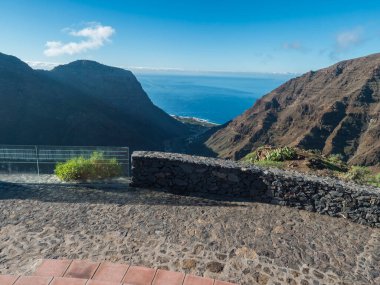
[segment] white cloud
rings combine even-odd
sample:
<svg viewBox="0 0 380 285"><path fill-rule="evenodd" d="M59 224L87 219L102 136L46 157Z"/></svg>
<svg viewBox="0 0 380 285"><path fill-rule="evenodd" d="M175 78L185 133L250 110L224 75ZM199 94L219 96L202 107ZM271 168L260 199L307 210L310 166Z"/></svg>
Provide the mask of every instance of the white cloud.
<svg viewBox="0 0 380 285"><path fill-rule="evenodd" d="M59 63L48 62L34 61L26 61L26 62L31 68L36 69L50 70L59 65L61 64Z"/></svg>
<svg viewBox="0 0 380 285"><path fill-rule="evenodd" d="M363 36L363 29L359 27L356 27L356 28L349 30L344 31L336 35L335 40L335 45L333 49L330 53L329 55L331 60L336 60L340 59L340 55L351 50L352 49L361 44L366 40Z"/></svg>
<svg viewBox="0 0 380 285"><path fill-rule="evenodd" d="M69 35L76 37L81 37L85 39L77 42L62 43L61 41L48 41L45 46L44 54L49 57L59 56L66 54L71 55L84 52L92 49L96 49L102 46L107 42L110 41L110 37L116 32L111 26L102 26L101 24L93 23L87 27L83 29L79 30L68 30Z"/></svg>
<svg viewBox="0 0 380 285"><path fill-rule="evenodd" d="M288 43L284 43L283 46L284 49L289 49L298 50L302 48L301 44L298 42L286 42Z"/></svg>
<svg viewBox="0 0 380 285"><path fill-rule="evenodd" d="M337 51L343 51L348 49L354 46L359 44L363 41L362 34L363 32L361 28L355 28L355 29L347 31L340 33L336 36L336 45Z"/></svg>
<svg viewBox="0 0 380 285"><path fill-rule="evenodd" d="M300 42L296 41L292 42L287 42L283 44L282 48L286 50L290 50L302 52L308 52L309 50L309 49L303 46Z"/></svg>

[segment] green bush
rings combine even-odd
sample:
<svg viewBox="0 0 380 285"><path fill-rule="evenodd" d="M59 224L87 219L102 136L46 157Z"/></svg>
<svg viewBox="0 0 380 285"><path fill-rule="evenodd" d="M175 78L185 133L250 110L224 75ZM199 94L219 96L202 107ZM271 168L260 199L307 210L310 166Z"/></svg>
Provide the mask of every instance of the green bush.
<svg viewBox="0 0 380 285"><path fill-rule="evenodd" d="M349 170L345 175L345 178L351 180L355 181L355 182L363 184L367 183L371 175L371 171L367 167L357 166L352 166Z"/></svg>
<svg viewBox="0 0 380 285"><path fill-rule="evenodd" d="M289 147L283 147L272 149L274 148L266 147L259 147L254 151L245 156L242 160L242 161L251 163L255 163L259 161L282 162L280 161L292 160L297 159L297 152L295 148Z"/></svg>
<svg viewBox="0 0 380 285"><path fill-rule="evenodd" d="M349 169L347 163L343 161L343 156L340 154L331 154L333 155L329 155L327 158L323 159L323 161L325 165L326 168L334 171L345 172L347 172Z"/></svg>
<svg viewBox="0 0 380 285"><path fill-rule="evenodd" d="M297 153L295 149L290 147L281 147L283 148L278 148L268 152L265 158L265 160L272 161L283 161L296 159L297 155Z"/></svg>
<svg viewBox="0 0 380 285"><path fill-rule="evenodd" d="M259 159L257 151L254 151L250 153L245 156L242 160L243 162L254 163L254 162L259 160Z"/></svg>
<svg viewBox="0 0 380 285"><path fill-rule="evenodd" d="M370 176L368 180L368 184L378 187L380 187L380 173L379 173L376 175Z"/></svg>
<svg viewBox="0 0 380 285"><path fill-rule="evenodd" d="M61 180L66 181L84 180L103 179L115 177L122 175L122 168L116 159L105 159L102 153L94 152L91 157L87 159L82 157L73 158L67 161L62 163L58 163L55 168L55 173Z"/></svg>
<svg viewBox="0 0 380 285"><path fill-rule="evenodd" d="M344 163L343 160L343 156L340 154L332 154L327 157L327 161L333 164L337 164L339 165Z"/></svg>

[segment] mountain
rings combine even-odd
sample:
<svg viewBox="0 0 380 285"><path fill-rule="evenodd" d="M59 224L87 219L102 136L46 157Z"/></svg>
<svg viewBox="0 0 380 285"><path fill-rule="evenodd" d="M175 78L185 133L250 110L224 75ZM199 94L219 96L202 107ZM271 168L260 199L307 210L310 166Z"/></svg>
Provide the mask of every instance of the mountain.
<svg viewBox="0 0 380 285"><path fill-rule="evenodd" d="M299 77L290 80L260 99L251 108L214 134L207 140L206 145L221 157L227 158L240 159L253 150L262 145L283 146L296 146L306 149L317 149L326 154L342 154L350 164L375 165L380 163L380 54L374 54L364 57L340 62L330 67L315 71L311 71Z"/></svg>
<svg viewBox="0 0 380 285"><path fill-rule="evenodd" d="M0 144L89 145L128 146L134 149L150 149L163 150L173 140L188 136L189 131L187 126L177 121L153 104L133 74L129 71L123 69L106 66L92 61L78 61L57 67L51 71L33 70L25 63L15 57L0 53L0 115L2 119L0 125Z"/></svg>

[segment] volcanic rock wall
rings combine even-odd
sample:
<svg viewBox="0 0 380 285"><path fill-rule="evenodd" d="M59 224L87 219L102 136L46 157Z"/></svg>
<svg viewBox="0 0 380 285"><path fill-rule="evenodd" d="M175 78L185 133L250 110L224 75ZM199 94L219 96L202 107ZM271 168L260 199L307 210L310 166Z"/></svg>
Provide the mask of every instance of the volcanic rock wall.
<svg viewBox="0 0 380 285"><path fill-rule="evenodd" d="M231 200L248 199L256 201L287 206L337 217L342 217L358 223L380 228L380 189L366 186L361 186L331 178L312 176L294 172L250 166L232 161L170 153L140 151L132 154L133 187L149 188L166 190L184 194L215 195L222 199Z"/></svg>

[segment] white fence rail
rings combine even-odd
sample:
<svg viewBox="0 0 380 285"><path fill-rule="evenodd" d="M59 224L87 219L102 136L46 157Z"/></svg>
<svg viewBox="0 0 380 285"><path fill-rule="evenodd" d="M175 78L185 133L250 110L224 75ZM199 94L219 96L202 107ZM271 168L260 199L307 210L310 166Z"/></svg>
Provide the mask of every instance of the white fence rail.
<svg viewBox="0 0 380 285"><path fill-rule="evenodd" d="M102 154L105 159L116 159L123 169L123 176L129 177L130 173L130 155L128 147L110 147L96 146L92 147L82 146L55 146L5 145L0 145L0 172L6 172L11 173L15 172L20 173L27 173L36 172L37 174L44 173L52 173L57 163L66 161L72 158L79 157L89 158L96 152Z"/></svg>

